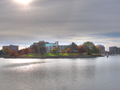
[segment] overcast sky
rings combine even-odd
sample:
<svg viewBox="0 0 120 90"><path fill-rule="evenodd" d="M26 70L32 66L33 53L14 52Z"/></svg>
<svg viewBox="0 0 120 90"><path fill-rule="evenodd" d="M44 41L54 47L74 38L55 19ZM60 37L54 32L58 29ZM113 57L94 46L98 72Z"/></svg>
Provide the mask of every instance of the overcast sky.
<svg viewBox="0 0 120 90"><path fill-rule="evenodd" d="M25 4L18 2L15 0L0 0L0 47L11 44L18 45L21 47L19 48L30 46L33 42L37 42L41 40L48 41L52 42L59 41L59 44L63 45L64 44L69 44L72 42L74 42L79 45L82 44L87 41L91 41L95 44L101 44L105 46L105 47L107 51L109 46L115 46L120 47L120 42L119 44L120 38L120 0L30 0L32 1L26 4Z"/></svg>

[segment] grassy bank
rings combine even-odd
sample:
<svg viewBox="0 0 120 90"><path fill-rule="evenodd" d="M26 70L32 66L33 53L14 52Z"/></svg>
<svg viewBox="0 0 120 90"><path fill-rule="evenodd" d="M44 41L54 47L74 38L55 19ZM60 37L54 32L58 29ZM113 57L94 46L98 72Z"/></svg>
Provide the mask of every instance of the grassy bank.
<svg viewBox="0 0 120 90"><path fill-rule="evenodd" d="M56 54L50 53L45 53L45 54L41 56L40 54L33 54L21 55L18 57L26 57L30 58L34 57L32 58L38 57L36 58L43 57L78 57L83 56L87 57L88 56L86 53L82 54L82 55L78 53L68 53L70 54L66 53L62 54L63 53L54 53ZM101 56L98 54L91 54L93 55L89 55L90 56Z"/></svg>

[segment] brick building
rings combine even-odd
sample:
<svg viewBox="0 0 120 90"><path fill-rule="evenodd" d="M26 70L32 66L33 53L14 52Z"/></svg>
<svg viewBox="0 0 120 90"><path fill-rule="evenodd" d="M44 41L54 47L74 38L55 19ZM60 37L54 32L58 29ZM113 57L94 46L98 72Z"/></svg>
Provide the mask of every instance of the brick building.
<svg viewBox="0 0 120 90"><path fill-rule="evenodd" d="M3 50L5 47L10 47L8 48L12 51L14 51L18 52L19 46L15 45L10 45L8 46L3 46Z"/></svg>

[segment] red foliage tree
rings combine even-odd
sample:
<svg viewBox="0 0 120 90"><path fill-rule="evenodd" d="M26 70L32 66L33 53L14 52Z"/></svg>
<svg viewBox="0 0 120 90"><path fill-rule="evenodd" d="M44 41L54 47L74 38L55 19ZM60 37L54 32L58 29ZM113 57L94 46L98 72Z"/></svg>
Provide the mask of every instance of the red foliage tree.
<svg viewBox="0 0 120 90"><path fill-rule="evenodd" d="M85 52L85 50L84 46L80 45L78 48L78 52L81 54Z"/></svg>
<svg viewBox="0 0 120 90"><path fill-rule="evenodd" d="M11 51L11 53L9 53L9 56L17 56L18 55L16 51Z"/></svg>
<svg viewBox="0 0 120 90"><path fill-rule="evenodd" d="M30 52L32 51L28 48L26 48L22 50L21 55L28 54L32 53Z"/></svg>

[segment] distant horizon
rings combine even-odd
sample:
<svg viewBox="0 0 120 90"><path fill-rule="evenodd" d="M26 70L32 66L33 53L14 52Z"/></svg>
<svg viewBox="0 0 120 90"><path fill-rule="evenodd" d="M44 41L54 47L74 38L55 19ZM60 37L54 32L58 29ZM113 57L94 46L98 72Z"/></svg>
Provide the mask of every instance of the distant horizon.
<svg viewBox="0 0 120 90"><path fill-rule="evenodd" d="M31 44L36 43L40 41L36 41L28 45L24 45L14 44L6 44L1 47L0 46L0 50L1 50L3 46L15 45L19 46L19 50L30 47L30 45L33 45ZM99 45L99 44L104 46L105 48L105 52L106 51L109 51L109 47L108 46L108 50L106 50L106 47L104 45L104 44L99 43L97 44L93 42L95 45ZM70 45L72 42L68 44L60 44L59 40L58 43L60 45ZM47 41L43 40L39 40L42 41L49 42L50 43L54 43L56 41L52 42ZM83 44L84 42L81 44L77 44L79 43L73 42L76 43L78 46ZM109 46L112 47L114 46L118 47L119 46L114 45L113 46ZM87 42L86 40L85 42ZM92 42L91 40L90 42Z"/></svg>

